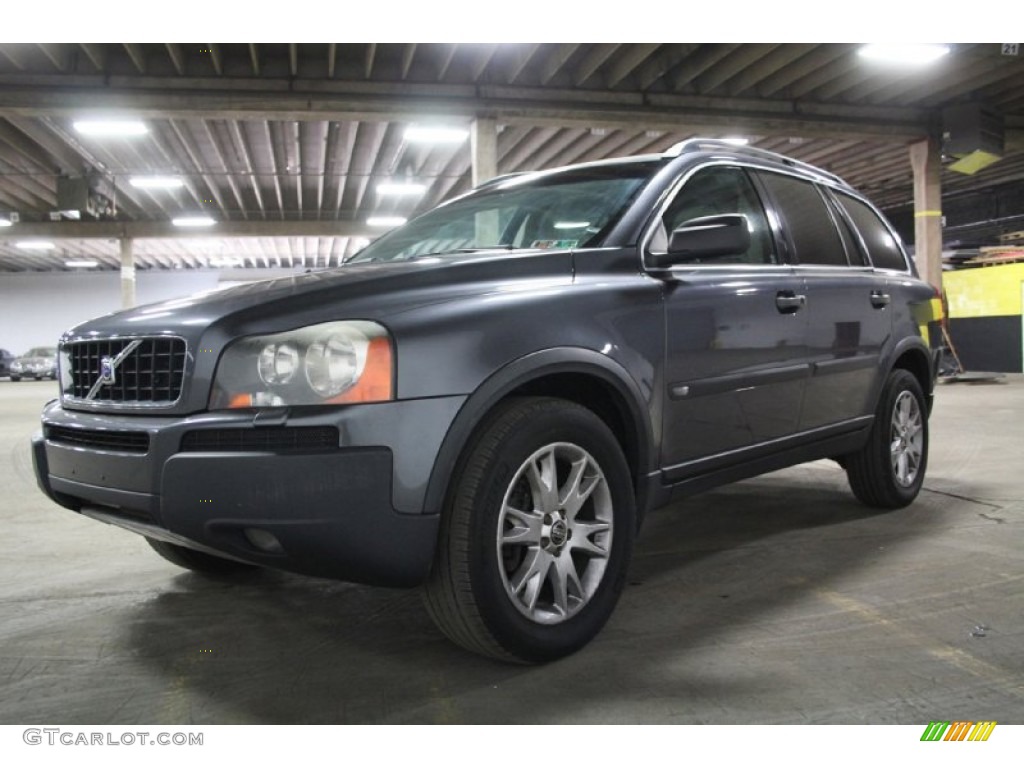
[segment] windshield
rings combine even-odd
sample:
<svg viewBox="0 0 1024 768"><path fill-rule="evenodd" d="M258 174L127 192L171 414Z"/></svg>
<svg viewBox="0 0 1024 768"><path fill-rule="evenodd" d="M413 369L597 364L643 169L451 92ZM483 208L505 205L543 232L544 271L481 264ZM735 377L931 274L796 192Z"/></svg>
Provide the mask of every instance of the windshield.
<svg viewBox="0 0 1024 768"><path fill-rule="evenodd" d="M382 237L356 255L350 262L398 261L492 249L592 247L599 244L658 166L656 160L573 169L551 174L514 177L487 187L435 209Z"/></svg>
<svg viewBox="0 0 1024 768"><path fill-rule="evenodd" d="M27 357L52 357L56 356L56 348L46 347L31 348L24 356Z"/></svg>

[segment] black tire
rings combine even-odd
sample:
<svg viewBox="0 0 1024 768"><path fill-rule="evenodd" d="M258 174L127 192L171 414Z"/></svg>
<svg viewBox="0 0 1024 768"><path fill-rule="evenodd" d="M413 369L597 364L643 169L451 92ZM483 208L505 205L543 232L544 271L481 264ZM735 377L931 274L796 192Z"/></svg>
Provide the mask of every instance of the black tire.
<svg viewBox="0 0 1024 768"><path fill-rule="evenodd" d="M928 448L928 419L927 404L919 382L914 375L904 369L895 369L889 375L880 397L869 439L862 449L845 457L845 465L849 483L854 494L862 503L876 508L893 509L905 507L915 500L922 486L927 466ZM903 454L905 464L894 464L894 445L898 455ZM906 423L902 423L907 413L911 417Z"/></svg>
<svg viewBox="0 0 1024 768"><path fill-rule="evenodd" d="M261 569L259 566L219 557L185 547L147 537L146 540L153 549L166 560L180 567L203 574L215 576L238 576L251 574Z"/></svg>
<svg viewBox="0 0 1024 768"><path fill-rule="evenodd" d="M571 402L550 398L513 399L498 407L475 434L457 468L443 518L435 562L424 592L425 605L438 627L455 643L475 653L506 661L532 663L551 661L579 650L600 631L612 613L625 581L635 533L635 498L628 466L614 434L592 411ZM537 483L553 478L546 496L532 485L530 478Z"/></svg>
<svg viewBox="0 0 1024 768"><path fill-rule="evenodd" d="M12 375L11 377L10 375L10 381L13 382L19 382L21 377Z"/></svg>

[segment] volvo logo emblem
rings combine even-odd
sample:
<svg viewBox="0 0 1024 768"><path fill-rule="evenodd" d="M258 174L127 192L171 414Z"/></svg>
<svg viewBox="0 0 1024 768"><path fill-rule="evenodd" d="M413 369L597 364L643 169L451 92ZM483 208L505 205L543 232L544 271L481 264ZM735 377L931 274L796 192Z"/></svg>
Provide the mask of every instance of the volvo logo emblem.
<svg viewBox="0 0 1024 768"><path fill-rule="evenodd" d="M129 343L115 356L103 356L100 361L100 369L98 378L94 382L85 398L87 400L94 400L102 387L116 383L116 370L131 353L142 344L142 340L137 339Z"/></svg>
<svg viewBox="0 0 1024 768"><path fill-rule="evenodd" d="M100 375L100 381L104 384L112 384L116 383L116 368L114 358L105 355L101 360Z"/></svg>

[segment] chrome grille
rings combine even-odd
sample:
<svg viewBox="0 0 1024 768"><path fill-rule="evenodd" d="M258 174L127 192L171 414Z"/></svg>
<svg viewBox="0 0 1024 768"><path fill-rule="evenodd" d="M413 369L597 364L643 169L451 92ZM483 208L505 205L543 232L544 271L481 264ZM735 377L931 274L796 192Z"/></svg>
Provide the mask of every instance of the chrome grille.
<svg viewBox="0 0 1024 768"><path fill-rule="evenodd" d="M177 401L180 396L184 377L186 346L182 339L172 338L98 340L69 343L63 349L66 363L70 369L70 381L67 372L62 375L65 395L78 400L101 403L122 403L169 404ZM111 372L111 362L120 358L119 362L112 370L113 382L102 380L104 371Z"/></svg>

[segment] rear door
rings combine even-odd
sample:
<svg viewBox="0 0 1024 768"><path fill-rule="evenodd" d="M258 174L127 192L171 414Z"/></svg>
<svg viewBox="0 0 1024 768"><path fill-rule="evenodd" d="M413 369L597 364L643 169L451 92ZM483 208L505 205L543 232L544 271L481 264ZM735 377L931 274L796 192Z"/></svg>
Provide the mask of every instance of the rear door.
<svg viewBox="0 0 1024 768"><path fill-rule="evenodd" d="M871 395L883 353L891 342L892 324L889 293L885 276L876 272L866 257L863 244L844 212L825 189L806 179L764 171L759 176L780 214L807 301L810 374L800 418L800 431L807 431L838 424L869 414L872 408Z"/></svg>

